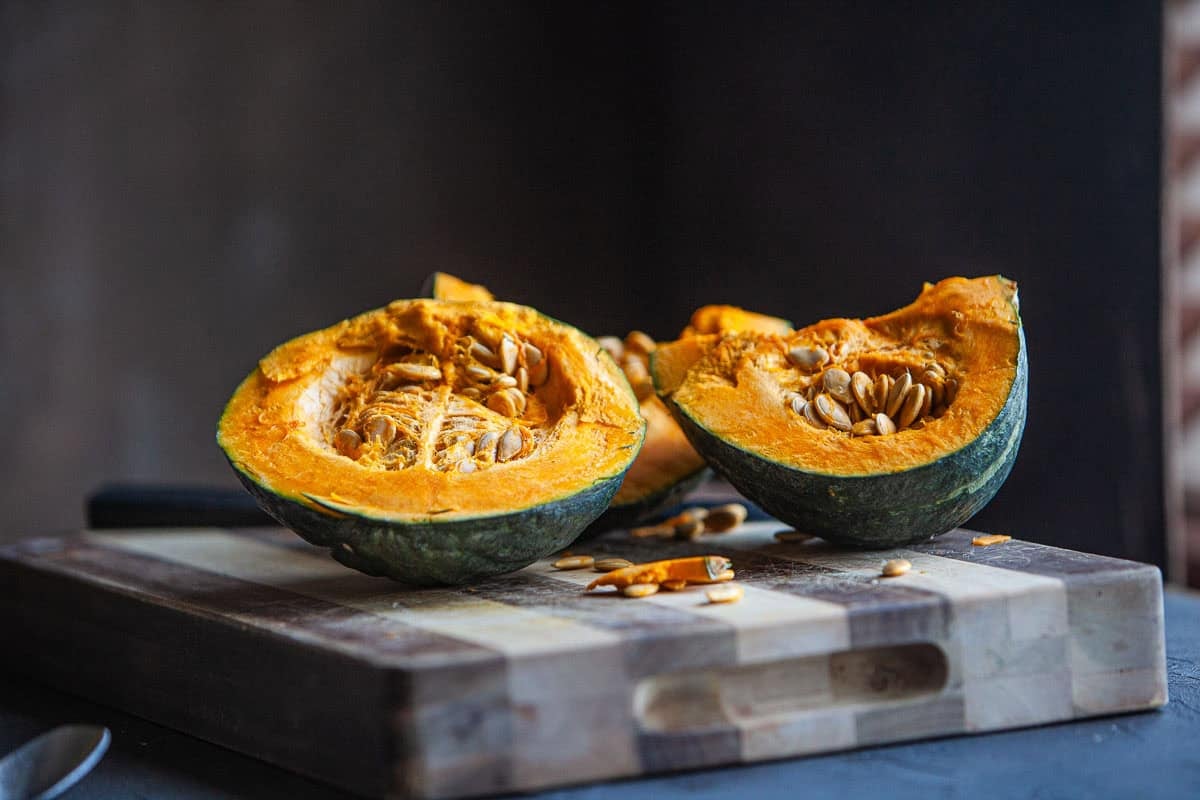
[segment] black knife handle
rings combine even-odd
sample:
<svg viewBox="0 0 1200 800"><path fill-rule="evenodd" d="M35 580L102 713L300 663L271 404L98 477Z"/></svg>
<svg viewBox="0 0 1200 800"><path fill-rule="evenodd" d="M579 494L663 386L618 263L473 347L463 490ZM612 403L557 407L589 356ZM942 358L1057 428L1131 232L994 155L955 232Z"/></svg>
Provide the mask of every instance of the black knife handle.
<svg viewBox="0 0 1200 800"><path fill-rule="evenodd" d="M95 529L154 527L245 527L278 524L261 510L251 495L240 489L209 488L190 486L154 486L131 484L103 485L86 499L86 516L88 528Z"/></svg>

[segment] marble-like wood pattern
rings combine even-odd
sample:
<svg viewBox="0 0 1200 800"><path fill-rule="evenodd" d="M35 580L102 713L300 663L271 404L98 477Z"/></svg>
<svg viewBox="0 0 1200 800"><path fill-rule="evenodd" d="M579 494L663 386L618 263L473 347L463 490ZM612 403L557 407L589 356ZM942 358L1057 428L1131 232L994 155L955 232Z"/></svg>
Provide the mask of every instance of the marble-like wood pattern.
<svg viewBox="0 0 1200 800"><path fill-rule="evenodd" d="M955 531L929 543L885 553L840 552L820 541L780 544L771 537L778 524L760 520L695 544L636 540L619 531L586 545L589 551L641 560L714 551L731 557L747 595L737 605L709 605L699 588L637 600L581 590L595 573L557 571L545 562L463 589L414 590L351 572L285 531L209 529L94 533L60 539L29 540L0 549L0 576L13 591L0 620L21 649L17 662L47 680L370 796L447 797L522 790L664 770L792 756L916 738L1000 729L1157 706L1166 701L1160 575L1154 567L1015 541L987 548L971 547L971 532ZM912 560L913 570L901 579L880 579L881 562L896 555Z"/></svg>

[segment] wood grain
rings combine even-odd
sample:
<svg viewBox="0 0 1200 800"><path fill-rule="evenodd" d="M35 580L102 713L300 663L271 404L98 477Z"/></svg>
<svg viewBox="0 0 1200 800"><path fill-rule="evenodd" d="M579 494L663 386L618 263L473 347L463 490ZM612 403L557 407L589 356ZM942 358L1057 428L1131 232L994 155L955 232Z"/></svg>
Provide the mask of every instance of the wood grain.
<svg viewBox="0 0 1200 800"><path fill-rule="evenodd" d="M1016 541L988 548L971 547L971 532L954 531L930 543L883 553L844 552L818 541L777 544L770 520L695 543L647 543L617 531L587 546L592 554L645 558L713 552L729 555L747 593L736 605L708 605L700 589L661 593L640 601L581 590L594 572L554 570L548 561L468 588L414 590L346 570L321 551L278 529L109 532L27 541L0 549L0 577L12 593L0 616L17 649L15 662L42 679L370 797L453 797L515 791L660 771L814 753L907 739L1000 729L1157 706L1166 701L1160 577L1156 568ZM878 568L889 557L907 557L914 567L904 578L882 579Z"/></svg>

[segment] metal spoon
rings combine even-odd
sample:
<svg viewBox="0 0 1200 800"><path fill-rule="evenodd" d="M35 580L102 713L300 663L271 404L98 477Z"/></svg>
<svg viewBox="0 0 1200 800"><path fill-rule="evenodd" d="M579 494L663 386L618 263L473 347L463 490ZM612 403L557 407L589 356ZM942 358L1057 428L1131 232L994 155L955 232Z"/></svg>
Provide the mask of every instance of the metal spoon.
<svg viewBox="0 0 1200 800"><path fill-rule="evenodd" d="M56 728L29 741L0 760L0 800L50 800L70 788L90 771L105 753L111 740L110 731L104 727L88 725L64 725Z"/></svg>

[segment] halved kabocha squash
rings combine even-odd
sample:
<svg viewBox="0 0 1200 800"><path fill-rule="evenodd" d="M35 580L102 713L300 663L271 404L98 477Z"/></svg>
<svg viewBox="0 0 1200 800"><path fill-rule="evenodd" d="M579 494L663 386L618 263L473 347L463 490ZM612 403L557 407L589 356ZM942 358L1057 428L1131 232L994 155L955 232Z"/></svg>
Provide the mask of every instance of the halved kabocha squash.
<svg viewBox="0 0 1200 800"><path fill-rule="evenodd" d="M219 422L218 441L239 477L268 513L309 541L328 548L339 561L364 572L416 584L454 584L515 570L566 546L607 507L642 444L645 426L625 377L594 340L571 327L513 303L404 300L288 342L268 354L234 393Z"/></svg>
<svg viewBox="0 0 1200 800"><path fill-rule="evenodd" d="M992 498L1010 472L1018 450L1026 415L1027 363L1015 283L998 276L974 279L952 278L927 286L913 304L887 315L864 320L830 319L788 334L749 332L691 337L657 349L651 363L652 378L693 444L734 486L780 520L835 543L880 548L920 541L963 524Z"/></svg>

